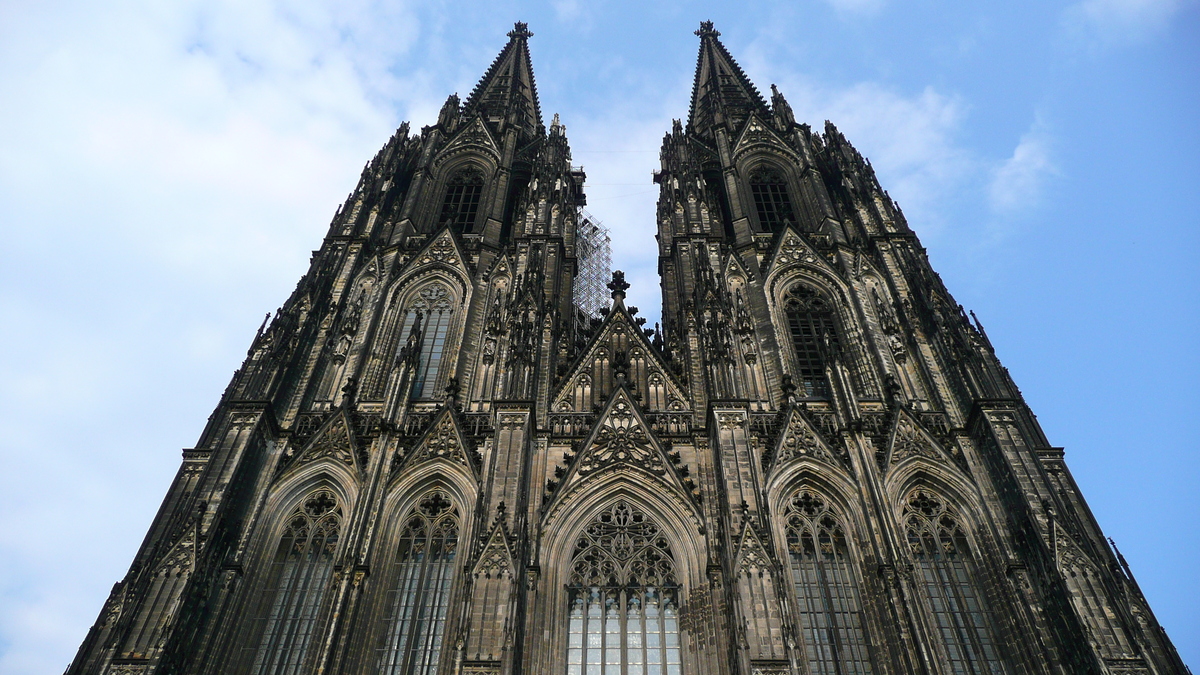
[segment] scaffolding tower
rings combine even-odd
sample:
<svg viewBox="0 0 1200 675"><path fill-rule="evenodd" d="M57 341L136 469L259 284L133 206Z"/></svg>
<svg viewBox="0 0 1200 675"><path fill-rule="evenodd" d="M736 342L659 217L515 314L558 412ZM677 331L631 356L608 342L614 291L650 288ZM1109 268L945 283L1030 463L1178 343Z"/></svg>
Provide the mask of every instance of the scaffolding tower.
<svg viewBox="0 0 1200 675"><path fill-rule="evenodd" d="M578 273L574 286L574 302L577 308L589 317L603 317L610 303L610 294L606 285L611 277L611 241L609 231L602 223L583 208L579 208L577 247L579 266Z"/></svg>

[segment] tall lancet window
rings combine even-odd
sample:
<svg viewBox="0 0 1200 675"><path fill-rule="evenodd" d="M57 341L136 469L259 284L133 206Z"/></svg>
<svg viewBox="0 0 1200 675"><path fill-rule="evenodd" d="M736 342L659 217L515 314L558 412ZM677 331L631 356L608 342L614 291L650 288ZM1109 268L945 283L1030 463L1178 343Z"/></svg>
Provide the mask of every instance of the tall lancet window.
<svg viewBox="0 0 1200 675"><path fill-rule="evenodd" d="M997 675L1006 672L991 631L992 622L979 589L968 540L956 517L938 496L919 489L910 496L904 510L904 519L908 543L915 562L918 581L923 588L938 633L945 650L949 673L970 675L982 674Z"/></svg>
<svg viewBox="0 0 1200 675"><path fill-rule="evenodd" d="M458 232L471 232L475 225L484 184L484 174L476 167L465 167L453 173L447 182L441 213L438 221L440 225L448 224Z"/></svg>
<svg viewBox="0 0 1200 675"><path fill-rule="evenodd" d="M813 675L863 675L872 673L859 593L849 558L845 529L841 520L821 496L803 488L788 503L786 513L786 537L808 670Z"/></svg>
<svg viewBox="0 0 1200 675"><path fill-rule="evenodd" d="M837 347L838 341L830 306L823 297L814 290L804 285L796 285L785 295L784 306L796 360L796 383L799 388L798 394L806 398L829 399L830 389L825 370L826 356Z"/></svg>
<svg viewBox="0 0 1200 675"><path fill-rule="evenodd" d="M567 675L680 675L682 669L678 612L679 592L670 547L657 524L635 507L624 502L618 502L600 513L578 539L574 550L569 588Z"/></svg>
<svg viewBox="0 0 1200 675"><path fill-rule="evenodd" d="M437 398L439 393L437 387L453 311L451 301L453 297L445 287L439 284L432 284L421 289L417 296L410 304L404 319L400 335L400 348L404 347L415 326L420 336L420 350L416 370L412 378L411 395L415 398Z"/></svg>
<svg viewBox="0 0 1200 675"><path fill-rule="evenodd" d="M765 166L756 169L750 173L749 181L761 231L776 232L780 231L786 222L795 223L795 217L787 187L787 179L781 171L773 167Z"/></svg>
<svg viewBox="0 0 1200 675"><path fill-rule="evenodd" d="M300 672L311 640L321 602L330 581L343 513L335 494L326 488L311 493L290 516L269 569L266 584L257 597L257 606L252 623L249 643L254 651L251 672L255 675L289 675Z"/></svg>
<svg viewBox="0 0 1200 675"><path fill-rule="evenodd" d="M390 574L391 586L387 593L382 644L379 648L378 673L389 675L432 675L437 672L452 584L459 534L459 513L444 491L434 490L425 495L406 517Z"/></svg>

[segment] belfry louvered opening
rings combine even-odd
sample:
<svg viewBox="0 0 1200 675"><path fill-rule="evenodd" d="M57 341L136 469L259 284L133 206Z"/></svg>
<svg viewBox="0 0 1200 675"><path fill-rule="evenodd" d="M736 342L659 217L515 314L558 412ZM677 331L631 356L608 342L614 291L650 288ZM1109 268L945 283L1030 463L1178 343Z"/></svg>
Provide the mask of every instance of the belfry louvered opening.
<svg viewBox="0 0 1200 675"><path fill-rule="evenodd" d="M778 232L788 223L795 224L795 217L791 199L789 195L786 176L777 168L764 165L751 172L749 178L750 190L753 198L760 229L764 232Z"/></svg>
<svg viewBox="0 0 1200 675"><path fill-rule="evenodd" d="M795 357L795 379L800 397L815 399L828 399L830 395L829 381L826 375L827 358L838 348L838 339L831 308L824 298L812 288L802 285L796 285L789 290L784 300L784 306Z"/></svg>
<svg viewBox="0 0 1200 675"><path fill-rule="evenodd" d="M475 167L465 167L453 173L447 182L440 215L438 221L439 226L449 224L456 232L469 233L473 231L477 217L484 184L484 176L482 171Z"/></svg>

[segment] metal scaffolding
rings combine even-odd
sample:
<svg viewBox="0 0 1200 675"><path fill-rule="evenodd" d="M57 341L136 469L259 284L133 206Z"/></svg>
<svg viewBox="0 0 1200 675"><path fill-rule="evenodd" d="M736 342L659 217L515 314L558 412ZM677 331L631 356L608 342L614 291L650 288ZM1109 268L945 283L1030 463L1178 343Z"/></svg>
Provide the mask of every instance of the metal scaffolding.
<svg viewBox="0 0 1200 675"><path fill-rule="evenodd" d="M574 304L589 317L603 317L610 303L610 294L606 285L611 277L611 241L609 231L602 223L583 208L579 208L577 246L579 267L574 286Z"/></svg>

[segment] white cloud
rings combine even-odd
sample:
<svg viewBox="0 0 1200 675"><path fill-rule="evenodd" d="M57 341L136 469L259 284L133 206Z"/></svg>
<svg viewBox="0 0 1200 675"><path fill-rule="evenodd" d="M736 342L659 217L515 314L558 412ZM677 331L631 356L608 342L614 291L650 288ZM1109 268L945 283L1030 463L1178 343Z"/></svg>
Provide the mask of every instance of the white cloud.
<svg viewBox="0 0 1200 675"><path fill-rule="evenodd" d="M855 14L866 14L873 13L882 8L886 0L824 0L831 6L840 13Z"/></svg>
<svg viewBox="0 0 1200 675"><path fill-rule="evenodd" d="M958 97L944 94L929 86L917 93L904 93L874 82L862 82L846 88L822 86L781 72L778 76L780 88L793 106L797 120L811 123L816 131L823 132L823 120L831 120L855 147L870 160L882 185L901 205L910 222L925 236L935 236L945 223L944 209L947 198L974 178L978 163L957 139L966 115L966 107Z"/></svg>
<svg viewBox="0 0 1200 675"><path fill-rule="evenodd" d="M578 0L553 0L552 4L557 19L561 21L569 21L577 18L581 15L582 9L582 3Z"/></svg>
<svg viewBox="0 0 1200 675"><path fill-rule="evenodd" d="M993 211L1002 213L1022 210L1034 206L1039 202L1045 180L1057 172L1051 157L1048 136L1036 122L1033 128L1021 137L1011 156L993 171L992 178L988 188L989 203Z"/></svg>
<svg viewBox="0 0 1200 675"><path fill-rule="evenodd" d="M436 109L457 73L401 77L389 70L411 49L420 22L402 2L277 3L266 1L159 3L115 0L104 4L7 3L0 15L0 224L5 240L0 255L0 365L0 475L24 477L9 484L0 536L0 673L61 672L86 634L113 582L121 578L178 463L178 448L191 443L263 314L286 297L360 169L392 132L398 117ZM428 79L442 79L431 96Z"/></svg>
<svg viewBox="0 0 1200 675"><path fill-rule="evenodd" d="M1164 29L1176 14L1189 0L1083 0L1067 8L1065 18L1068 27L1088 37L1107 44L1116 44L1140 41Z"/></svg>

